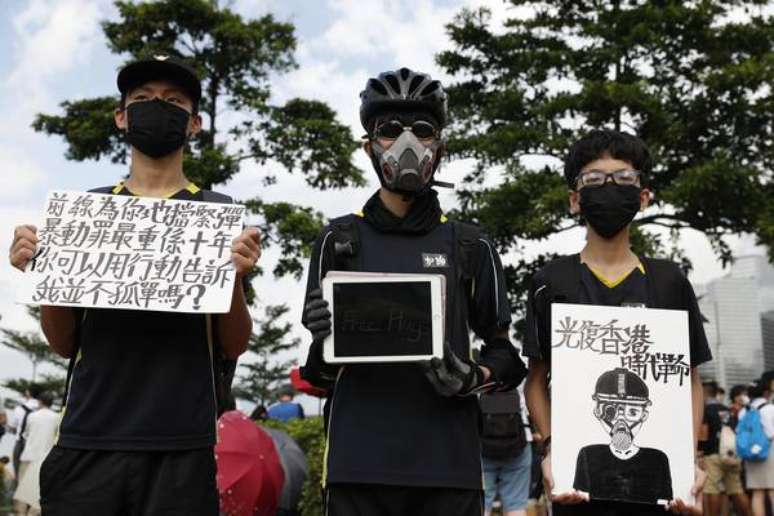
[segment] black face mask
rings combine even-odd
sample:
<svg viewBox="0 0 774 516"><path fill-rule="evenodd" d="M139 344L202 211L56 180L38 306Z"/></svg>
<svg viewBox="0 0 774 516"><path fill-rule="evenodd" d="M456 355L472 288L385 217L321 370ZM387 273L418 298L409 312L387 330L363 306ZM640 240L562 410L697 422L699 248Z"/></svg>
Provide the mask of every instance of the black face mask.
<svg viewBox="0 0 774 516"><path fill-rule="evenodd" d="M632 185L607 184L600 187L592 188L585 187L580 190L580 206L582 216L602 238L611 238L617 234L633 220L640 207L640 187Z"/></svg>
<svg viewBox="0 0 774 516"><path fill-rule="evenodd" d="M190 115L186 110L168 102L158 99L132 103L126 108L128 119L128 125L127 138L130 144L144 154L153 158L158 158L168 155L183 146L187 137L187 128Z"/></svg>

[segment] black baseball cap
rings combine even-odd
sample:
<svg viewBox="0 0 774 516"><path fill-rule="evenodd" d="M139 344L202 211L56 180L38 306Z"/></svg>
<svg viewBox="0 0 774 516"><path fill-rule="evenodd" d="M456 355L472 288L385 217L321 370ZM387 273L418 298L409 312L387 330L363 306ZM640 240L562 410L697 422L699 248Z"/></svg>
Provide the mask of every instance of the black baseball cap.
<svg viewBox="0 0 774 516"><path fill-rule="evenodd" d="M166 55L154 55L153 57L136 61L126 65L120 71L117 78L117 86L123 97L129 90L149 81L163 79L168 80L182 87L191 97L194 103L198 103L201 97L201 82L194 69L182 60Z"/></svg>

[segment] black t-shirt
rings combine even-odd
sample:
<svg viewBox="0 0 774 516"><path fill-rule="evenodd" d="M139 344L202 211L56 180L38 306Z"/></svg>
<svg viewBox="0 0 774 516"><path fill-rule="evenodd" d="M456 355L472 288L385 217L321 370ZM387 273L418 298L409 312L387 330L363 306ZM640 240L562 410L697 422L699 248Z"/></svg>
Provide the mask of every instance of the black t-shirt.
<svg viewBox="0 0 774 516"><path fill-rule="evenodd" d="M436 393L418 364L348 364L341 368L332 396L328 399L328 451L326 459L326 483L354 483L482 489L478 404L475 397L444 397ZM454 352L461 357L470 357L469 328L484 338L509 325L511 319L500 260L490 242L484 239L476 243L478 269L472 286L455 279L457 255L453 223L441 223L424 235L380 232L361 218L354 218L361 244L351 270L378 272L442 274L446 277L446 336ZM319 237L310 261L307 293L318 287L322 277L334 267L332 231L327 227ZM443 255L446 259L430 262L423 260L423 254Z"/></svg>
<svg viewBox="0 0 774 516"><path fill-rule="evenodd" d="M611 283L600 279L587 265L583 264L581 268L581 286L579 303L610 306L645 306L647 302L647 279L643 269L638 266L623 278Z"/></svg>
<svg viewBox="0 0 774 516"><path fill-rule="evenodd" d="M598 444L584 447L579 451L576 462L576 469L573 488L589 493L592 499L607 500L624 500L632 502L655 504L659 501L672 501L671 472L667 456L662 451L651 448L640 448L635 456L624 461L612 453L608 445Z"/></svg>
<svg viewBox="0 0 774 516"><path fill-rule="evenodd" d="M669 271L669 275L662 276L658 285L648 272L648 267L656 267L655 261L641 259L642 269L636 268L622 281L611 287L602 282L586 265L581 263L579 254L561 258L547 265L533 276L528 293L527 307L526 336L523 354L531 358L540 359L550 363L551 355L550 305L555 300L555 292L560 290L552 285L553 275L552 265L557 265L561 259L563 266L575 267L577 285L563 286L562 291L572 293L558 301L568 303L593 304L611 306L645 306L651 308L674 309L688 311L690 363L692 368L712 359L694 291L689 281L676 265L670 263L668 268L663 267L667 262L660 261L661 269Z"/></svg>
<svg viewBox="0 0 774 516"><path fill-rule="evenodd" d="M710 398L705 404L704 410L703 423L707 425L708 431L708 435L707 440L699 441L699 450L706 455L710 455L719 453L720 435L723 425L730 425L731 421L731 414L728 408L720 402Z"/></svg>
<svg viewBox="0 0 774 516"><path fill-rule="evenodd" d="M649 259L641 259L642 269L636 268L622 281L612 285L603 283L586 265L581 263L579 254L561 258L547 265L533 276L528 293L527 320L527 332L524 348L524 355L551 363L550 329L551 319L550 306L553 301L569 303L594 304L612 306L638 306L643 304L648 307L687 310L689 319L690 363L693 368L712 359L702 324L702 319L693 290L689 282L676 265L660 262L662 274L658 284L648 273L648 267L658 266ZM591 502L574 505L554 504L554 513L558 516L609 516L625 514L629 516L639 516L664 514L663 507L616 501L592 500ZM551 283L556 280L556 269L551 268L559 265L574 268L572 276L578 284L565 285L560 289ZM561 299L556 299L559 291L565 293Z"/></svg>
<svg viewBox="0 0 774 516"><path fill-rule="evenodd" d="M79 347L57 445L68 448L103 450L168 450L202 448L214 445L216 412L212 366L208 342L206 318L211 316L200 314L86 308L74 310L79 323L78 340ZM170 197L174 199L202 201L202 191L192 185ZM120 195L133 195L119 184L111 193Z"/></svg>

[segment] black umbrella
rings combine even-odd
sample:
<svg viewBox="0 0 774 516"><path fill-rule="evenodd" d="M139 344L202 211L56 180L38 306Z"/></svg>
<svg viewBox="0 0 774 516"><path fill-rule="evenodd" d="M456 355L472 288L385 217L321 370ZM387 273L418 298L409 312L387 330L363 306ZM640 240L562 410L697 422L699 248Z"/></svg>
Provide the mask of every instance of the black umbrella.
<svg viewBox="0 0 774 516"><path fill-rule="evenodd" d="M292 437L285 432L277 429L262 426L261 428L270 435L276 446L285 475L285 479L279 503L279 508L287 511L291 511L295 510L300 500L302 487L307 473L307 463L304 453Z"/></svg>

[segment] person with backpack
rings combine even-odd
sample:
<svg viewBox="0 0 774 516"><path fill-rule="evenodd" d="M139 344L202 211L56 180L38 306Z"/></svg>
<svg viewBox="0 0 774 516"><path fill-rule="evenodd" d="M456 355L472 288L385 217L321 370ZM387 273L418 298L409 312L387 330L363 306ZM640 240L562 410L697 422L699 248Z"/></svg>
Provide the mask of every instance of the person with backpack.
<svg viewBox="0 0 774 516"><path fill-rule="evenodd" d="M493 502L498 495L501 502L503 516L525 516L529 497L531 465L532 466L531 437L528 423L524 415L526 411L522 401L522 397L517 389L480 394L479 401L482 417L482 428L481 435L485 493L485 516L492 514Z"/></svg>
<svg viewBox="0 0 774 516"><path fill-rule="evenodd" d="M303 419L305 416L303 408L300 404L293 401L294 393L292 386L288 385L281 388L278 396L279 401L267 409L267 418L283 422L287 422L291 419L296 418Z"/></svg>
<svg viewBox="0 0 774 516"><path fill-rule="evenodd" d="M47 516L144 514L149 515L176 514L216 516L219 510L214 458L216 403L222 401L227 369L233 370L233 362L245 349L253 327L241 283L260 257L260 239L256 229L246 229L233 241L230 250L236 278L229 312L217 315L151 311L41 306L41 325L52 350L71 359L69 390L57 443L42 464L40 485L42 511ZM129 178L111 186L94 190L101 193L195 201L231 202L230 197L203 190L186 179L182 164L186 142L200 131L203 122L198 110L202 83L188 64L169 56L159 55L127 64L118 74L117 83L121 98L113 119L131 146ZM10 264L23 271L36 252L36 229L30 225L16 227L10 253ZM229 368L218 366L231 360Z"/></svg>
<svg viewBox="0 0 774 516"><path fill-rule="evenodd" d="M718 400L718 386L716 382L704 382L704 396L705 402L703 427L704 440L699 441L699 451L707 477L704 489L706 500L705 513L709 516L721 516L724 496L728 496L731 500L738 516L747 516L751 514L750 504L741 481L741 461L736 452L736 437L731 422L731 411Z"/></svg>
<svg viewBox="0 0 774 516"><path fill-rule="evenodd" d="M39 403L38 398L43 391L42 385L32 382L27 387L25 394L25 400L14 408L13 418L9 425L10 433L17 434L12 453L12 462L17 482L22 475L21 456L23 452L25 444L25 439L24 434L26 427L28 416L39 407Z"/></svg>
<svg viewBox="0 0 774 516"><path fill-rule="evenodd" d="M60 421L60 414L52 410L53 400L53 393L46 391L39 395L39 408L28 416L23 434L25 445L20 458L23 472L19 479L18 486L14 495L14 504L17 516L32 516L39 515L41 508L39 504L40 493L39 488L40 468L43 461L53 446Z"/></svg>
<svg viewBox="0 0 774 516"><path fill-rule="evenodd" d="M586 244L580 253L555 259L547 264L534 275L528 290L525 353L529 358L529 371L525 391L531 417L538 430L544 437L542 466L546 493L551 496L554 481L551 472L551 407L549 393L551 366L551 306L553 302L682 310L688 313L692 404L683 408L694 417L694 442L686 441L683 446L695 448L702 415L702 387L696 366L711 359L696 298L689 282L676 263L637 256L631 249L630 228L636 214L647 207L651 197L648 182L652 164L649 151L642 140L632 135L611 129L591 130L571 146L566 156L564 172L569 192L570 212L580 216L586 227ZM663 514L664 508L659 505L590 500L587 494L575 492L553 494L553 515L634 516ZM698 498L695 505L686 500L672 500L668 506L674 513L701 514L701 491L705 474L696 466L696 478L692 493ZM573 428L562 428L557 431L573 432Z"/></svg>
<svg viewBox="0 0 774 516"><path fill-rule="evenodd" d="M763 378L749 389L749 394L752 399L748 407L743 408L740 412L736 439L737 453L743 459L746 477L746 488L752 492L752 516L766 516L766 497L774 507L774 455L771 451L771 441L774 437L774 405L769 401L772 391L771 382Z"/></svg>
<svg viewBox="0 0 774 516"><path fill-rule="evenodd" d="M357 213L333 219L317 238L310 261L303 322L313 335L302 377L313 385L330 391L326 404L327 436L324 476L326 508L328 516L370 515L445 514L480 516L483 509L478 403L475 394L487 389L513 387L521 382L527 370L508 337L511 316L500 260L492 243L474 226L450 221L441 210L434 178L444 151L443 129L447 121L447 97L440 83L426 74L403 68L369 79L361 96L360 119L366 132L364 148L382 185ZM331 333L331 314L320 290L321 281L330 270L436 274L445 276L445 354L425 363L332 365L323 360L323 341ZM483 340L479 361L471 359L470 329Z"/></svg>

